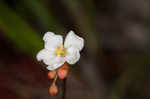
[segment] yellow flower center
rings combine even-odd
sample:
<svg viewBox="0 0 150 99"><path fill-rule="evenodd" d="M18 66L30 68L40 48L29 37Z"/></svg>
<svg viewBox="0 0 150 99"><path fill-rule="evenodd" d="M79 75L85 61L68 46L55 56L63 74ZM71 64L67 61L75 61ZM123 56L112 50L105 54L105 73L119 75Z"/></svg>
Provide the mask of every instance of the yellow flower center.
<svg viewBox="0 0 150 99"><path fill-rule="evenodd" d="M57 56L61 55L63 58L66 54L66 48L63 47L63 45L60 45L58 49L56 49L56 54Z"/></svg>

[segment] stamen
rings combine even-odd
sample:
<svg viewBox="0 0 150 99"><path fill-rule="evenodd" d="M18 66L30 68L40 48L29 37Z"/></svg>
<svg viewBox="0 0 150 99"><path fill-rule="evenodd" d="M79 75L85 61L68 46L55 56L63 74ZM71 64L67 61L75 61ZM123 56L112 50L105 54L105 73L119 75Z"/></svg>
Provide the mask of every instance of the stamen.
<svg viewBox="0 0 150 99"><path fill-rule="evenodd" d="M56 49L56 54L58 57L60 54L63 58L66 54L66 50L63 46L62 44L61 46L58 47L60 48Z"/></svg>
<svg viewBox="0 0 150 99"><path fill-rule="evenodd" d="M56 52L57 56L61 54L63 47L63 45L61 45L61 47L60 45L58 49L56 49Z"/></svg>

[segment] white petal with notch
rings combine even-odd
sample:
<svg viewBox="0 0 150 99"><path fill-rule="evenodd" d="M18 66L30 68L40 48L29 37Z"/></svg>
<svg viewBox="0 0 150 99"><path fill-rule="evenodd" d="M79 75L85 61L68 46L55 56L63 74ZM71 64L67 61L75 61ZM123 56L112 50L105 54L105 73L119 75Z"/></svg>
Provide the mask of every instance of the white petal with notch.
<svg viewBox="0 0 150 99"><path fill-rule="evenodd" d="M73 31L71 31L67 34L64 44L65 49L66 48L73 47L79 49L79 51L82 50L83 46L84 48L84 39L75 34Z"/></svg>
<svg viewBox="0 0 150 99"><path fill-rule="evenodd" d="M58 47L63 44L63 39L61 35L57 35L52 32L46 32L43 38L43 39L45 42L45 48L49 50L53 50L57 48Z"/></svg>

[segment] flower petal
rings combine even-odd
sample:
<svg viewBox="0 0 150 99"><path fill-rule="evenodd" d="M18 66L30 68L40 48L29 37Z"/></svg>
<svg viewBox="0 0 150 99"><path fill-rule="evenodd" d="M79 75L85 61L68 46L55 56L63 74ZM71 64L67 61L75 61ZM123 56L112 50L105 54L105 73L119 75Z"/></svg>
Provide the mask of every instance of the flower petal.
<svg viewBox="0 0 150 99"><path fill-rule="evenodd" d="M70 31L66 37L64 45L65 49L66 48L72 47L77 48L80 50L78 51L82 50L82 49L84 45L84 39L78 36L72 31Z"/></svg>
<svg viewBox="0 0 150 99"><path fill-rule="evenodd" d="M59 56L58 56L53 60L53 64L50 65L46 68L49 70L54 70L62 66L65 62L64 58L63 58Z"/></svg>
<svg viewBox="0 0 150 99"><path fill-rule="evenodd" d="M38 53L36 57L38 61L46 60L51 59L57 56L55 55L54 51L50 51L46 49L43 49L39 52Z"/></svg>
<svg viewBox="0 0 150 99"><path fill-rule="evenodd" d="M43 38L43 39L45 42L45 48L49 50L53 49L53 50L57 48L58 47L63 44L63 39L61 35L57 35L52 32L46 32Z"/></svg>
<svg viewBox="0 0 150 99"><path fill-rule="evenodd" d="M50 65L53 64L53 60L56 58L56 54L53 52L46 49L44 49L40 51L37 55L37 60L39 61L43 61L46 65Z"/></svg>
<svg viewBox="0 0 150 99"><path fill-rule="evenodd" d="M79 49L72 47L71 47L67 49L67 55L65 56L65 60L70 64L75 64L80 58L80 56Z"/></svg>
<svg viewBox="0 0 150 99"><path fill-rule="evenodd" d="M58 56L53 52L46 49L42 49L37 55L37 59L38 61L42 61L47 65L48 65L47 69L49 70L53 70L58 68L63 65L65 61L62 57Z"/></svg>

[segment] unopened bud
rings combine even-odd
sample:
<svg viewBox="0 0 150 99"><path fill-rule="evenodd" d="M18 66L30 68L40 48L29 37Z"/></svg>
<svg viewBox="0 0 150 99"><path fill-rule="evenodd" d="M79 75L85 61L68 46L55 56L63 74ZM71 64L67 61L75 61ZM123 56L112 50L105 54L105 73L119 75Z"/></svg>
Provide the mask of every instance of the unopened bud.
<svg viewBox="0 0 150 99"><path fill-rule="evenodd" d="M55 84L55 83L51 85L49 89L49 93L52 97L53 96L57 95L58 91L58 89L56 85Z"/></svg>
<svg viewBox="0 0 150 99"><path fill-rule="evenodd" d="M48 74L48 78L53 79L54 79L56 75L56 71L54 70L55 71L50 71Z"/></svg>
<svg viewBox="0 0 150 99"><path fill-rule="evenodd" d="M63 79L67 77L69 71L69 67L67 63L65 63L62 67L58 69L58 77L61 79Z"/></svg>

